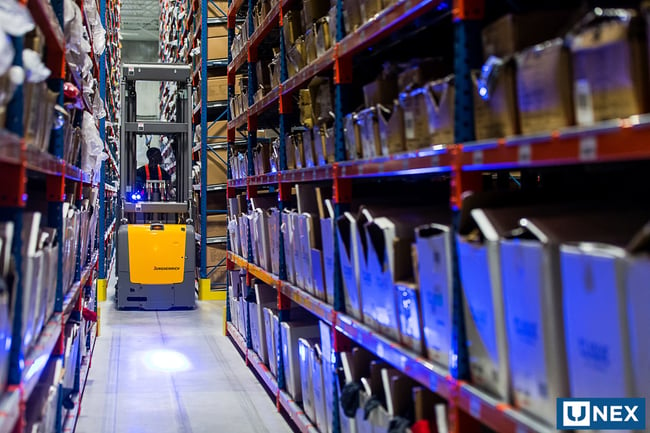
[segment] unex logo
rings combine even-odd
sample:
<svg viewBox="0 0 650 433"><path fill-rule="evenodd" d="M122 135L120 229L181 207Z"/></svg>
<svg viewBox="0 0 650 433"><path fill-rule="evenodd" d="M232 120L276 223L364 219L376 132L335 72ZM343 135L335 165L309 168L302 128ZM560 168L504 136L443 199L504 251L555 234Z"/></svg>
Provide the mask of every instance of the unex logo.
<svg viewBox="0 0 650 433"><path fill-rule="evenodd" d="M572 430L576 429L587 430L616 430L620 429L639 430L644 430L646 426L645 399L641 398L595 398L591 399L567 398L559 398L557 402L557 429L562 430Z"/></svg>

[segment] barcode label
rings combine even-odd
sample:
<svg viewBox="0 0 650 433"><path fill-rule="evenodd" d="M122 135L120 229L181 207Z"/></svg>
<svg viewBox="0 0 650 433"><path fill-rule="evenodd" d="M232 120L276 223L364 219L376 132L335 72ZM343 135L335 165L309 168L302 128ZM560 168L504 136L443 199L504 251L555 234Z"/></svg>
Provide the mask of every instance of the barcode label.
<svg viewBox="0 0 650 433"><path fill-rule="evenodd" d="M597 146L597 138L594 136L589 136L581 138L580 143L580 151L579 159L582 161L592 161L596 159L598 155Z"/></svg>
<svg viewBox="0 0 650 433"><path fill-rule="evenodd" d="M594 123L594 119L593 102L589 82L583 79L576 81L575 86L576 116L576 120L579 125L590 125Z"/></svg>
<svg viewBox="0 0 650 433"><path fill-rule="evenodd" d="M479 398L475 396L471 396L470 401L470 413L474 418L479 419L481 418L481 402Z"/></svg>
<svg viewBox="0 0 650 433"><path fill-rule="evenodd" d="M531 145L529 144L523 144L525 145L520 145L518 149L518 160L520 164L528 164L530 163L532 158L531 153L532 155Z"/></svg>
<svg viewBox="0 0 650 433"><path fill-rule="evenodd" d="M482 150L478 150L478 151L473 152L473 164L476 165L481 165L484 163L483 152Z"/></svg>
<svg viewBox="0 0 650 433"><path fill-rule="evenodd" d="M405 133L406 139L410 139L411 140L416 138L415 134L415 130L414 113L408 111L404 113L405 127Z"/></svg>

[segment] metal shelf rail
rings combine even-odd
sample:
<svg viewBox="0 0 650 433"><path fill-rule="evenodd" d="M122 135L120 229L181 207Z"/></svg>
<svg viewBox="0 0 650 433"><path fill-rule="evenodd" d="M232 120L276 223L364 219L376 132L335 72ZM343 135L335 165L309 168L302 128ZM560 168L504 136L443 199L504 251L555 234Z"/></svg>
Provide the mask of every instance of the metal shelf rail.
<svg viewBox="0 0 650 433"><path fill-rule="evenodd" d="M216 144L225 144L224 137L208 137L208 130L217 122L228 118L229 110L227 101L219 102L208 102L208 67L223 67L228 65L228 59L222 60L208 61L208 25L213 24L222 25L228 21L226 11L222 11L217 5L213 4L215 10L223 16L208 18L208 2L204 0L201 4L201 77L200 92L201 96L200 115L201 136L200 143L201 180L200 185L200 239L199 300L225 300L225 290L227 282L212 284L210 277L217 269L225 267L225 260L221 260L215 265L207 265L207 251L208 245L225 244L225 240L220 237L207 237L207 219L212 210L225 213L226 203L222 209L208 209L207 195L212 192L222 190L221 185L209 185L207 173L208 167L208 152L212 152L226 165L228 164L211 145L215 139L224 141ZM213 118L208 118L218 110Z"/></svg>

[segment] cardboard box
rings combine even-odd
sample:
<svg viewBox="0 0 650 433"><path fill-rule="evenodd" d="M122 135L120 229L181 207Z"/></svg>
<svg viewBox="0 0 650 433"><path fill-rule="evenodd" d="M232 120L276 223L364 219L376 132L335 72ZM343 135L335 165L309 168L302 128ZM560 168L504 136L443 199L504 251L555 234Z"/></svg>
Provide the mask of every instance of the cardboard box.
<svg viewBox="0 0 650 433"><path fill-rule="evenodd" d="M264 315L264 309L269 308L274 308L277 304L277 290L273 287L267 285L263 283L255 283L255 297L256 295L255 313L259 331L258 340L259 351L257 352L264 364L268 365L270 356L274 353L272 349L269 351L266 335L271 332L271 328L266 328L266 321Z"/></svg>
<svg viewBox="0 0 650 433"><path fill-rule="evenodd" d="M388 74L383 74L374 81L363 86L365 107L371 107L377 105L377 104L388 105L392 104L399 94L397 80L395 76Z"/></svg>
<svg viewBox="0 0 650 433"><path fill-rule="evenodd" d="M410 349L419 355L423 354L422 337L422 332L420 311L420 295L419 291L415 285L403 283L399 283L395 285L397 304L397 313L399 321L399 329L400 341L402 345Z"/></svg>
<svg viewBox="0 0 650 433"><path fill-rule="evenodd" d="M330 380L330 377L325 378L323 374L323 364L324 362L320 346L320 338L317 343L314 345L311 352L311 362L312 370L311 374L314 400L314 406L315 424L320 432L326 432L328 427L327 425L328 419L325 390L325 380Z"/></svg>
<svg viewBox="0 0 650 433"><path fill-rule="evenodd" d="M648 63L647 44L644 31L645 25L634 11L628 11L628 20L615 21L611 20L601 24L587 27L577 34L572 43L575 102L575 114L578 125L589 125L600 121L627 117L648 112L649 107L648 96Z"/></svg>
<svg viewBox="0 0 650 433"><path fill-rule="evenodd" d="M453 287L452 253L453 249L452 229L448 221L446 224L434 223L421 226L416 229L416 260L414 272L418 283L422 316L423 338L427 357L448 370L451 366L449 357L452 349L452 339L453 325L452 321Z"/></svg>
<svg viewBox="0 0 650 433"><path fill-rule="evenodd" d="M208 26L208 35L207 33L208 38L221 37L227 37L228 35L228 30L226 24L213 24Z"/></svg>
<svg viewBox="0 0 650 433"><path fill-rule="evenodd" d="M282 233L284 246L285 262L288 282L295 284L296 282L296 272L294 260L294 254L293 247L294 243L293 239L294 235L297 231L293 226L293 220L292 211L286 209L281 213L282 229Z"/></svg>
<svg viewBox="0 0 650 433"><path fill-rule="evenodd" d="M500 400L506 402L510 401L510 392L509 369L501 272L501 258L499 242L506 233L517 227L518 217L514 213L505 215L507 221L500 220L503 215L492 215L491 210L479 209L469 209L463 206L468 223L461 227L457 244L461 282L463 290L465 330L466 328L471 379L474 384L492 394ZM484 241L477 241L468 236L475 230L480 230Z"/></svg>
<svg viewBox="0 0 650 433"><path fill-rule="evenodd" d="M574 116L572 79L570 51L565 47L563 39L555 39L527 49L516 55L517 69L517 94L521 133L526 134L532 134L551 131L573 125L575 121Z"/></svg>
<svg viewBox="0 0 650 433"><path fill-rule="evenodd" d="M227 34L226 36L210 37L208 39L208 48L207 52L208 60L215 60L224 59L228 57L228 39Z"/></svg>
<svg viewBox="0 0 650 433"><path fill-rule="evenodd" d="M424 88L419 88L410 92L401 93L399 97L400 104L403 110L404 118L404 129L406 150L417 150L430 145L431 143L429 131L429 125L427 113L427 90Z"/></svg>
<svg viewBox="0 0 650 433"><path fill-rule="evenodd" d="M222 18L226 16L228 12L228 2L223 0L219 1L212 1L208 2L208 18Z"/></svg>
<svg viewBox="0 0 650 433"><path fill-rule="evenodd" d="M270 370L274 377L277 377L278 354L276 342L277 338L277 330L275 324L274 317L277 317L277 308L265 307L263 309L265 327L266 333L265 333L268 358L268 365Z"/></svg>
<svg viewBox="0 0 650 433"><path fill-rule="evenodd" d="M301 384L302 380L300 370L298 344L298 339L303 338L317 338L320 334L319 325L308 322L281 322L280 324L285 382L288 392L296 402L301 402L303 398L302 395L302 388Z"/></svg>
<svg viewBox="0 0 650 433"><path fill-rule="evenodd" d="M334 271L335 249L334 245L335 227L334 223L335 219L334 209L331 200L326 200L325 205L325 212L320 222L321 229L323 269L326 300L332 306L334 302Z"/></svg>
<svg viewBox="0 0 650 433"><path fill-rule="evenodd" d="M398 75L398 86L399 92L408 92L417 88L424 87L427 82L440 79L449 73L447 64L440 59L417 59L413 60L407 68Z"/></svg>
<svg viewBox="0 0 650 433"><path fill-rule="evenodd" d="M415 228L432 220L433 216L431 209L423 208L377 208L364 225L367 249L367 265L366 271L373 277L369 288L362 282L361 295L363 303L363 313L364 321L396 341L400 339L399 330L399 322L396 303L395 284L401 281L409 281L413 276L413 269L411 257L411 245L415 236Z"/></svg>
<svg viewBox="0 0 650 433"><path fill-rule="evenodd" d="M329 11L330 7L330 0L303 0L301 15L303 30L314 24L320 18L327 15Z"/></svg>
<svg viewBox="0 0 650 433"><path fill-rule="evenodd" d="M586 395L603 396L607 394L623 397L646 397L649 391L647 366L649 357L647 335L638 340L639 332L647 332L648 319L646 315L639 317L640 308L633 304L647 300L647 283L632 279L641 275L638 259L645 261L648 227L644 225L650 217L647 211L629 212L618 210L582 218L579 228L591 227L595 235L587 242L573 242L561 244L560 257L562 277L565 335L571 396L580 397Z"/></svg>
<svg viewBox="0 0 650 433"><path fill-rule="evenodd" d="M360 0L359 5L361 18L363 23L367 22L380 12L383 8L381 0Z"/></svg>
<svg viewBox="0 0 650 433"><path fill-rule="evenodd" d="M358 118L356 113L350 113L345 116L344 125L344 134L346 153L346 160L356 160L362 156L360 129L358 122Z"/></svg>
<svg viewBox="0 0 650 433"><path fill-rule="evenodd" d="M208 125L207 137L208 143L223 143L227 141L227 123L226 119L221 121L209 122Z"/></svg>
<svg viewBox="0 0 650 433"><path fill-rule="evenodd" d="M381 156L381 151L382 153L378 116L376 107L371 107L358 112L357 116L361 140L362 156L366 159Z"/></svg>
<svg viewBox="0 0 650 433"><path fill-rule="evenodd" d="M452 75L443 79L429 83L426 87L426 100L430 140L430 144L434 145L441 144L454 144L454 119L455 95L454 76Z"/></svg>
<svg viewBox="0 0 650 433"><path fill-rule="evenodd" d="M323 433L332 433L332 417L334 406L333 400L334 398L334 390L333 381L327 379L333 377L334 371L334 366L332 362L332 348L331 344L332 338L330 326L321 320L319 323L319 330L321 342L322 354L322 366L324 382L325 406L326 404L325 417L326 420L321 431Z"/></svg>
<svg viewBox="0 0 650 433"><path fill-rule="evenodd" d="M360 7L359 0L345 0L343 3L343 18L345 29L346 34L349 34L355 31L363 22Z"/></svg>
<svg viewBox="0 0 650 433"><path fill-rule="evenodd" d="M542 42L564 35L570 29L571 13L566 11L545 11L523 14L509 14L504 16L483 28L482 39L484 59L493 56L506 58L524 49Z"/></svg>
<svg viewBox="0 0 650 433"><path fill-rule="evenodd" d="M334 110L333 87L329 78L317 77L310 82L309 87L312 103L314 118L315 122L319 124L325 122L332 120L332 114Z"/></svg>
<svg viewBox="0 0 650 433"><path fill-rule="evenodd" d="M521 220L522 232L520 238L502 240L501 247L503 284L507 332L514 405L552 426L556 419L556 399L565 395L570 395L567 371L563 318L575 307L562 311L562 281L559 246L562 242L573 240L577 241L596 239L604 227L590 228L589 222L594 220L589 211L582 215L559 210L554 213L539 216L533 215Z"/></svg>
<svg viewBox="0 0 650 433"><path fill-rule="evenodd" d="M315 423L316 418L314 401L313 366L312 361L313 357L312 352L314 344L320 341L317 339L300 338L298 340L299 362L301 382L302 404L305 414L312 423Z"/></svg>
<svg viewBox="0 0 650 433"><path fill-rule="evenodd" d="M395 100L393 104L387 107L381 104L377 105L377 110L379 125L379 132L381 148L381 154L387 156L401 152L406 149L406 142L404 124L404 112L399 100Z"/></svg>
<svg viewBox="0 0 650 433"><path fill-rule="evenodd" d="M479 72L474 73L475 85L474 98L475 135L477 140L481 140L506 137L518 134L519 130L518 114L517 110L515 61L507 61L496 68L486 83L479 82ZM487 91L486 95L481 97L481 92Z"/></svg>
<svg viewBox="0 0 650 433"><path fill-rule="evenodd" d="M360 295L359 250L360 248L357 222L357 218L349 212L347 212L336 220L336 224L339 248L339 256L345 301L345 310L347 314L362 321L361 299Z"/></svg>
<svg viewBox="0 0 650 433"><path fill-rule="evenodd" d="M284 40L285 46L292 46L294 43L303 33L301 22L301 16L299 12L294 10L289 10L291 11L286 12L283 18L283 22Z"/></svg>
<svg viewBox="0 0 650 433"><path fill-rule="evenodd" d="M207 152L207 179L208 185L219 185L227 183L227 150L225 149L218 150Z"/></svg>
<svg viewBox="0 0 650 433"><path fill-rule="evenodd" d="M217 101L224 101L228 99L228 88L227 77L210 77L208 80L208 102Z"/></svg>
<svg viewBox="0 0 650 433"><path fill-rule="evenodd" d="M271 271L274 275L279 275L280 265L280 248L281 224L280 226L281 218L281 212L276 208L270 208L267 212L270 249Z"/></svg>
<svg viewBox="0 0 650 433"><path fill-rule="evenodd" d="M206 230L207 228L206 236L209 237L226 236L227 230L227 215L207 215L206 218ZM207 262L210 263L210 261Z"/></svg>
<svg viewBox="0 0 650 433"><path fill-rule="evenodd" d="M311 95L308 89L299 89L299 98L298 102L300 114L300 123L306 127L310 128L314 126L313 110L312 105Z"/></svg>
<svg viewBox="0 0 650 433"><path fill-rule="evenodd" d="M316 166L316 160L315 141L314 137L312 133L312 129L307 129L301 133L302 139L303 149L304 155L305 167L310 168Z"/></svg>

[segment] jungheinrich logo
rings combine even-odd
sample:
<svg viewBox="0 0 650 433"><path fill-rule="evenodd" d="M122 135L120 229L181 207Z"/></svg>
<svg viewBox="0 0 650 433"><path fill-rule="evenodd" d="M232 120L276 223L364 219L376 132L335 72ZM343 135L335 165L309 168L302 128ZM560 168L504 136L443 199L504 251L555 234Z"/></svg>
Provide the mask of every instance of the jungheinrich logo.
<svg viewBox="0 0 650 433"><path fill-rule="evenodd" d="M176 271L180 270L180 267L168 267L160 266L162 267L156 266L154 266L153 270L156 271Z"/></svg>
<svg viewBox="0 0 650 433"><path fill-rule="evenodd" d="M561 430L571 430L575 429L590 430L612 430L617 429L644 430L646 423L645 398L600 398L586 399L570 398L565 399L561 398L557 400L557 428Z"/></svg>

